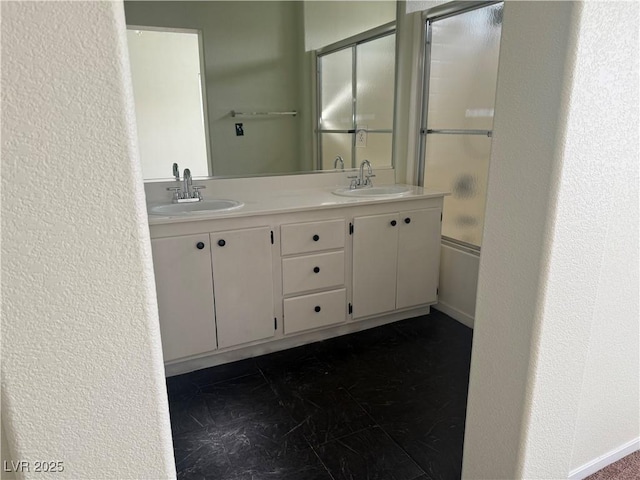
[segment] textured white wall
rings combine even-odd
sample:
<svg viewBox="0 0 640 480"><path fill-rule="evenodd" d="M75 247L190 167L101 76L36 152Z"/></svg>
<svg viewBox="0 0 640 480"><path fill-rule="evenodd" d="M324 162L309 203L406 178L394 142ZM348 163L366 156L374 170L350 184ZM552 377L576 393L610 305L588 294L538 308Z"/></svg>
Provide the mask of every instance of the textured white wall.
<svg viewBox="0 0 640 480"><path fill-rule="evenodd" d="M566 478L573 467L616 448L637 435L638 401L638 259L637 5L619 3L507 2L505 9L485 229L478 290L463 467L463 478ZM615 386L623 389L615 400L604 389ZM609 424L607 435L596 437Z"/></svg>
<svg viewBox="0 0 640 480"><path fill-rule="evenodd" d="M149 238L142 180L138 164L132 97L126 51L124 16L120 2L2 2L2 415L13 459L26 461L47 460L64 462L65 470L55 478L169 478L175 476L161 352ZM39 478L43 475L31 471L24 478Z"/></svg>
<svg viewBox="0 0 640 480"><path fill-rule="evenodd" d="M0 426L0 461L2 462L2 466L4 466L6 461L9 465L12 460L11 454L10 454L4 426ZM11 469L7 469L10 471L3 471L6 469L2 468L0 471L0 479L5 480L11 480L15 479L15 474Z"/></svg>
<svg viewBox="0 0 640 480"><path fill-rule="evenodd" d="M575 432L571 468L577 468L640 436L639 268L638 241L639 221L638 208L639 164L639 50L640 5L634 3L586 2L583 9L571 101L567 145L563 170L567 172L567 207L564 211L567 235L572 235L571 230L580 228L585 241L591 241L595 249L594 256L580 260L589 264L594 290L584 292L582 301L590 305L591 328ZM569 223L580 212L593 223L593 233L588 232L584 217ZM596 131L595 136L584 132Z"/></svg>

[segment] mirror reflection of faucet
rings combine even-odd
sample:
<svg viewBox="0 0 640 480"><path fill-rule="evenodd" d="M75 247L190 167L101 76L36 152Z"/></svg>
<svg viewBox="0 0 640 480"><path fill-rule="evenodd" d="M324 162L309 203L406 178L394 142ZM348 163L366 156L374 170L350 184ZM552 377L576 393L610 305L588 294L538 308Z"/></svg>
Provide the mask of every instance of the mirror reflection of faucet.
<svg viewBox="0 0 640 480"><path fill-rule="evenodd" d="M346 178L352 179L350 185L350 189L355 189L369 187L373 187L373 181L370 179L377 176L373 174L371 163L366 159L361 163L359 171L359 175L355 176L349 176ZM367 172L365 175L364 171L365 165L367 168Z"/></svg>
<svg viewBox="0 0 640 480"><path fill-rule="evenodd" d="M337 155L334 161L334 169L338 169L337 168L339 162L341 166L341 170L344 171L344 162L343 158L339 155Z"/></svg>
<svg viewBox="0 0 640 480"><path fill-rule="evenodd" d="M192 183L192 178L190 170L186 168L183 174L183 186L171 187L166 189L173 192L172 199L172 203L185 203L198 202L203 200L200 190L207 188L204 186L194 186ZM178 163L173 163L173 174L176 181L180 182L179 170Z"/></svg>

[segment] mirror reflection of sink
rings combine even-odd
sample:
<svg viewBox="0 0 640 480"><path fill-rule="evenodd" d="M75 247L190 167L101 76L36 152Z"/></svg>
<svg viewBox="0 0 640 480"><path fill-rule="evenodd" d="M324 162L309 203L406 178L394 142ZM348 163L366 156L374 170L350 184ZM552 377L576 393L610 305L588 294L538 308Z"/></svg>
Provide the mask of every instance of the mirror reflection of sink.
<svg viewBox="0 0 640 480"><path fill-rule="evenodd" d="M210 199L192 203L173 203L153 206L149 208L149 214L158 215L174 215L193 214L225 211L234 210L242 207L244 203L239 201L226 199Z"/></svg>
<svg viewBox="0 0 640 480"><path fill-rule="evenodd" d="M372 197L393 197L402 196L408 193L412 190L412 187L405 185L387 185L383 186L378 186L355 189L351 189L348 187L338 189L331 192L336 195L354 197L363 197L367 198Z"/></svg>

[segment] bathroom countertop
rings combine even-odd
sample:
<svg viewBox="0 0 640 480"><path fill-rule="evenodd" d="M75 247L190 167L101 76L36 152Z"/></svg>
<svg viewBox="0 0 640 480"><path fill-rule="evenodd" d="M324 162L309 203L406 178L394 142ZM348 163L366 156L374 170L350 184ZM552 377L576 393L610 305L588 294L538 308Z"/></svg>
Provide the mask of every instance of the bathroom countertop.
<svg viewBox="0 0 640 480"><path fill-rule="evenodd" d="M241 201L245 204L240 208L228 211L221 211L199 212L169 216L152 214L148 216L150 226L156 225L200 221L221 218L230 218L302 211L332 208L339 208L352 205L375 204L407 201L425 198L434 198L448 195L448 192L426 189L422 187L412 186L410 191L403 195L394 197L384 196L375 198L367 197L351 197L335 195L331 192L340 187L309 188L294 190L284 190L271 193L244 191L232 196L226 196L204 195L204 199L223 198ZM160 205L156 202L148 204L150 206Z"/></svg>

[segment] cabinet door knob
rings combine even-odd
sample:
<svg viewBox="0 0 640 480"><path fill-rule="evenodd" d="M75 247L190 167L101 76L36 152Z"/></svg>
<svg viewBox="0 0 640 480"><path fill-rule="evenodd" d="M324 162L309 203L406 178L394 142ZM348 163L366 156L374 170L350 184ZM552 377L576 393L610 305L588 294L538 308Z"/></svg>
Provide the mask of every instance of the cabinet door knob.
<svg viewBox="0 0 640 480"><path fill-rule="evenodd" d="M390 223L391 226L396 226L397 223L396 220L392 220Z"/></svg>
<svg viewBox="0 0 640 480"><path fill-rule="evenodd" d="M412 220L408 217L404 219L404 222L407 224L409 224L411 221Z"/></svg>
<svg viewBox="0 0 640 480"><path fill-rule="evenodd" d="M224 247L226 244L225 240L221 239L217 242L220 247Z"/></svg>
<svg viewBox="0 0 640 480"><path fill-rule="evenodd" d="M319 235L315 234L317 235L313 235L313 237L312 237L314 241L317 241L315 242L319 241L320 238Z"/></svg>
<svg viewBox="0 0 640 480"><path fill-rule="evenodd" d="M313 271L315 272L313 273L318 273L320 272L320 268L316 266L317 267L314 267Z"/></svg>
<svg viewBox="0 0 640 480"><path fill-rule="evenodd" d="M319 306L315 306L314 311L315 309L316 314L317 313L321 311L321 307Z"/></svg>
<svg viewBox="0 0 640 480"><path fill-rule="evenodd" d="M203 242L198 242L196 245L197 248L201 250L204 249L205 245Z"/></svg>

